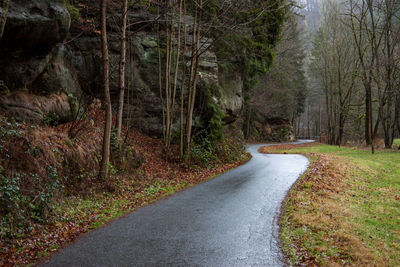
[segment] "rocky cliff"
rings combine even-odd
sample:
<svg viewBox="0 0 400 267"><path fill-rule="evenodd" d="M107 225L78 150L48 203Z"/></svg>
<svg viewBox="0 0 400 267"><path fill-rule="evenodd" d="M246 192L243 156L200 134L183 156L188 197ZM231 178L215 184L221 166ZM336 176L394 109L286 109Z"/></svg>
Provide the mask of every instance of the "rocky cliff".
<svg viewBox="0 0 400 267"><path fill-rule="evenodd" d="M68 119L72 112L68 97L69 93L77 94L80 89L75 79L76 75L68 60L68 52L61 42L67 37L71 23L70 16L64 6L64 2L47 0L37 1L23 1L11 1L7 14L4 9L0 9L1 15L7 17L3 36L0 42L0 105L1 111L13 117L28 121L42 121L46 115L53 113L57 114L63 119Z"/></svg>
<svg viewBox="0 0 400 267"><path fill-rule="evenodd" d="M84 96L101 97L102 87L101 80L101 60L100 39L97 34L85 35L73 38L70 33L71 19L63 0L15 0L10 2L3 36L0 42L0 108L2 113L21 120L39 123L52 115L63 121L72 119L76 110L74 101ZM158 57L156 31L150 26L139 32L129 32L128 51L126 74L129 91L125 111L125 119L130 119L133 126L142 132L154 136L162 136L162 107L159 95L158 76ZM224 122L231 123L239 117L243 106L242 83L240 76L234 73L228 75L220 73L218 58L211 48L201 55L199 87L199 98L204 97L204 93L207 88L218 88L221 92L219 97L214 99L225 114ZM116 99L118 86L118 67L120 42L117 28L110 22L109 29L109 38L111 73L111 87L112 97ZM129 17L130 23L149 19L149 15L132 13ZM204 39L204 47L211 46L211 40ZM200 112L195 113L195 122L199 120ZM0 15L4 15L6 11L0 8Z"/></svg>

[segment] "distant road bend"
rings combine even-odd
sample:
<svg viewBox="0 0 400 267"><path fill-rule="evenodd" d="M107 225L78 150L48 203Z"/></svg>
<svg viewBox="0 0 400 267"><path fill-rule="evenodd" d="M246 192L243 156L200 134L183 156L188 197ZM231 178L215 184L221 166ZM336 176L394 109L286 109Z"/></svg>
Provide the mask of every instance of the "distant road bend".
<svg viewBox="0 0 400 267"><path fill-rule="evenodd" d="M247 163L216 178L183 191L165 199L139 209L108 225L95 230L83 236L46 262L41 266L283 266L284 262L279 246L277 218L281 204L288 189L306 169L309 162L303 155L267 155L256 152L262 145L249 145L248 150L254 157Z"/></svg>

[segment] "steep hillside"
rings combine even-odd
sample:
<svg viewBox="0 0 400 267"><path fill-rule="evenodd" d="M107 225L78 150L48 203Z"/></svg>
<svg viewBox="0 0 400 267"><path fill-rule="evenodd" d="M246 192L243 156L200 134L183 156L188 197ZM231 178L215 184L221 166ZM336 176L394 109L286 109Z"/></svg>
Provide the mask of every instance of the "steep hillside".
<svg viewBox="0 0 400 267"><path fill-rule="evenodd" d="M133 130L123 132L127 140L122 148L123 153L118 152L121 148L113 144L111 175L107 180L98 179L97 175L101 149L102 131L104 124L104 113L99 108L98 102L94 102L86 119L77 124L73 122L53 127L18 123L4 117L0 119L0 266L19 266L34 263L75 239L81 234L96 228L110 220L136 208L185 188L201 182L234 167L247 160L248 156L243 153L243 147L238 140L225 140L214 148L215 157L211 158L201 146L195 147L196 155L190 162L183 163L179 159L178 146L172 146L170 155L176 155L167 159L163 143ZM71 129L75 136L70 137Z"/></svg>

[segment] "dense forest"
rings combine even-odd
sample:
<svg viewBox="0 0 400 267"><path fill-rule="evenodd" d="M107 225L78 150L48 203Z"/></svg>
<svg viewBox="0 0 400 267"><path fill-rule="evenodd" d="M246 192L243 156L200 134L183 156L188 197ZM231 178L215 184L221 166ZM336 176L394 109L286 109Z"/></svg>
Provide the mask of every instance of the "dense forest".
<svg viewBox="0 0 400 267"><path fill-rule="evenodd" d="M365 143L371 146L372 153L375 146L391 148L395 137L399 135L399 80L398 73L399 23L398 19L399 5L396 1L321 1L307 6L308 13L313 14L310 18L310 22L318 21L319 27L310 27L310 35L312 39L309 50L309 60L307 71L309 82L309 89L307 109L303 116L302 135L313 136L319 136L322 132L329 144L342 145L346 143Z"/></svg>

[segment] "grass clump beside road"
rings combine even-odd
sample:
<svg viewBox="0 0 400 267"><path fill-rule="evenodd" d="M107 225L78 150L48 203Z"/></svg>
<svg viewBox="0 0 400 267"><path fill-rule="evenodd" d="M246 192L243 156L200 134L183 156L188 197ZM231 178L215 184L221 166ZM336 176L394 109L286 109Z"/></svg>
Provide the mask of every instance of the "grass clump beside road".
<svg viewBox="0 0 400 267"><path fill-rule="evenodd" d="M379 150L374 156L367 150L316 144L300 147L289 147L265 148L264 152L269 153L274 152L299 153L307 156L313 161L308 170L291 189L284 203L280 220L281 231L280 236L283 249L290 263L294 265L299 264L337 266L349 265L356 266L399 266L400 260L400 153L396 150Z"/></svg>
<svg viewBox="0 0 400 267"><path fill-rule="evenodd" d="M400 147L400 138L398 139L394 139L393 143L395 146Z"/></svg>

